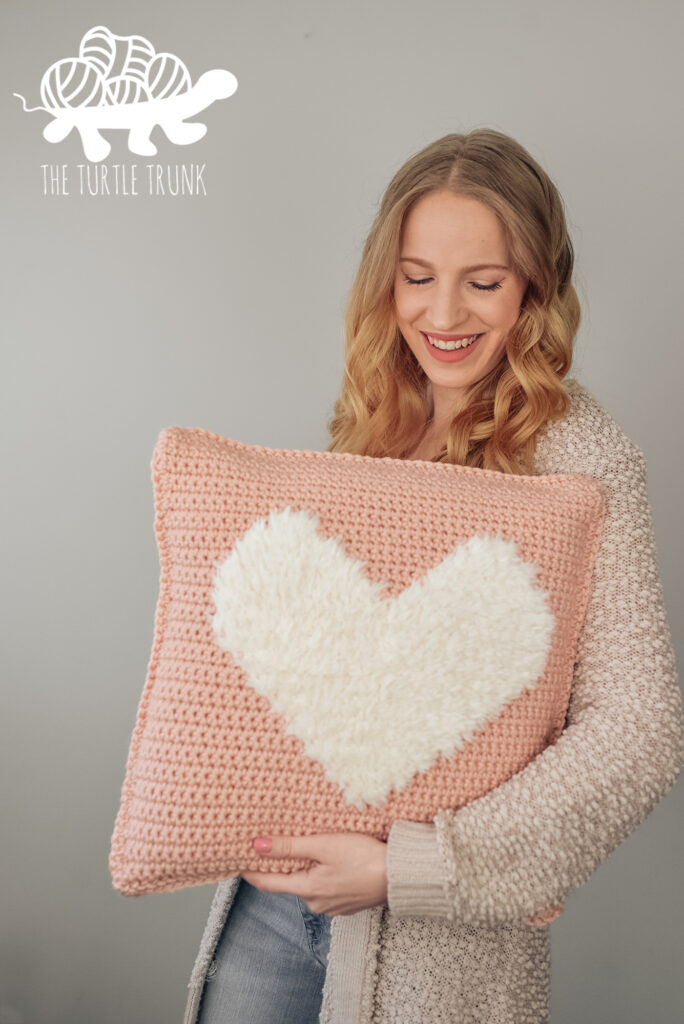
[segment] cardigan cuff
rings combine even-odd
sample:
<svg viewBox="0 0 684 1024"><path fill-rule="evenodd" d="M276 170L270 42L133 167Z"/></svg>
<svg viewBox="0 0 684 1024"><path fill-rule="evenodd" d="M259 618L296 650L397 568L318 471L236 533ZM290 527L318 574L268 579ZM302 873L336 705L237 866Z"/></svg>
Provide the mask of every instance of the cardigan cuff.
<svg viewBox="0 0 684 1024"><path fill-rule="evenodd" d="M387 841L387 860L388 904L390 915L397 917L425 917L449 919L451 915L446 895L446 884L445 865L437 843L437 830L434 824L397 820L392 824Z"/></svg>

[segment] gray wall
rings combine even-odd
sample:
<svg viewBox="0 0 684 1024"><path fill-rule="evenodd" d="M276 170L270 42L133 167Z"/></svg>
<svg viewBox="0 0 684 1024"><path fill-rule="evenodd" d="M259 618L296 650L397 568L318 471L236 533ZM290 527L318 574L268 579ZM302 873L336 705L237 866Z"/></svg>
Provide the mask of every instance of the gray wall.
<svg viewBox="0 0 684 1024"><path fill-rule="evenodd" d="M3 0L0 12L2 258L3 576L2 850L0 1024L168 1024L181 1018L187 981L214 886L127 900L112 890L107 865L110 838L151 642L158 578L149 462L155 439L165 425L201 426L248 442L280 447L324 448L327 421L342 381L342 313L364 238L388 179L412 152L447 132L488 125L513 135L546 167L564 196L577 253L577 279L584 312L573 371L646 452L660 564L673 636L682 657L681 441L682 321L682 5L675 0L420 2L165 2L57 3ZM119 35L138 33L183 58L194 81L209 68L226 68L238 76L238 92L197 117L209 126L205 139L188 147L174 146L155 128L156 158L129 154L123 132L106 132L113 146L106 163L205 164L206 197L43 196L40 165L86 162L75 132L57 146L42 139L45 112L25 113L14 91L36 106L42 72L54 61L75 54L84 31L102 22ZM680 785L570 900L553 929L553 1022L671 1024L681 1003L682 789Z"/></svg>

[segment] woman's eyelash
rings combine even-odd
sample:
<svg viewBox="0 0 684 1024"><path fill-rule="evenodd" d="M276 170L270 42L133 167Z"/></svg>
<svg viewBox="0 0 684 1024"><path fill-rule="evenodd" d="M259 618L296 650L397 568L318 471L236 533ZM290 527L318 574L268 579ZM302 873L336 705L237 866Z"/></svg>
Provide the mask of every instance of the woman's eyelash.
<svg viewBox="0 0 684 1024"><path fill-rule="evenodd" d="M480 285L474 282L470 282L476 290L487 291L493 291L501 287L501 281L486 286ZM418 279L414 279L404 274L404 278L407 283L413 285L419 285L427 283L431 280L430 278Z"/></svg>

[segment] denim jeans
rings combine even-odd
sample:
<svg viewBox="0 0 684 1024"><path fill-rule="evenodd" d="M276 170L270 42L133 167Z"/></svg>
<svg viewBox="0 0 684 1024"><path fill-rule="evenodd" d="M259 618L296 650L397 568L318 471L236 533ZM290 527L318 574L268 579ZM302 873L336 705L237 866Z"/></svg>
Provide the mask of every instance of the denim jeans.
<svg viewBox="0 0 684 1024"><path fill-rule="evenodd" d="M263 892L242 879L207 974L196 1024L318 1024L330 942L330 919L327 915L312 913L301 898L293 894Z"/></svg>

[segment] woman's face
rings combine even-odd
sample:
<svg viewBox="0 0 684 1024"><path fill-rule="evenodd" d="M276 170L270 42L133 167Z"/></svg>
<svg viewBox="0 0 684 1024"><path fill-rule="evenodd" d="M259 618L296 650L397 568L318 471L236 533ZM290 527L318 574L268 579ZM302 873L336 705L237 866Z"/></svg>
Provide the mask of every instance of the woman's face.
<svg viewBox="0 0 684 1024"><path fill-rule="evenodd" d="M394 281L394 299L396 320L401 333L431 382L434 406L434 420L444 424L457 411L463 389L479 380L497 365L503 354L506 336L518 317L527 282L511 270L503 231L496 214L478 200L446 191L429 193L417 202L404 221ZM476 335L476 341L463 347L446 349L445 340L469 339ZM435 347L429 339L440 340L443 348Z"/></svg>

